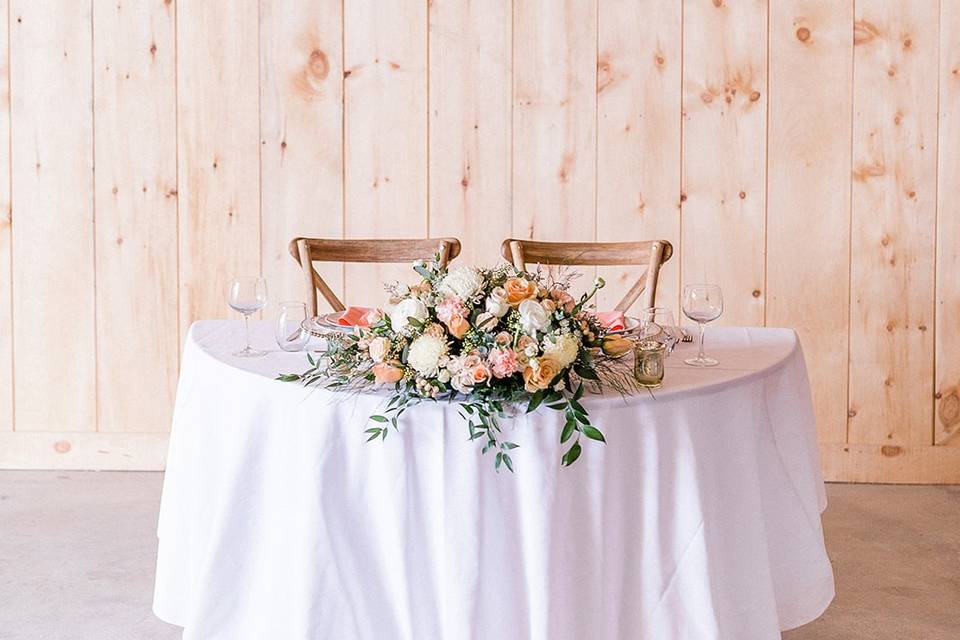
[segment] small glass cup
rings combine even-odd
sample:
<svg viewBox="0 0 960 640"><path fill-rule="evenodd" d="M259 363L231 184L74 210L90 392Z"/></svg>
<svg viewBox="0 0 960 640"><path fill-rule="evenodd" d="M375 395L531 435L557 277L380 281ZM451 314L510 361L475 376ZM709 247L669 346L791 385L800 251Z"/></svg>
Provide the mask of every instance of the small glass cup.
<svg viewBox="0 0 960 640"><path fill-rule="evenodd" d="M282 350L291 352L300 351L305 347L309 340L310 334L304 327L307 314L306 304L298 301L284 301L279 304L279 311L275 327L275 336L278 344Z"/></svg>
<svg viewBox="0 0 960 640"><path fill-rule="evenodd" d="M634 347L635 360L634 367L634 376L639 385L649 388L659 388L662 384L664 373L664 363L666 348L665 344L656 340L639 340Z"/></svg>
<svg viewBox="0 0 960 640"><path fill-rule="evenodd" d="M670 355L675 347L683 337L675 321L671 309L667 307L650 307L642 311L640 316L641 326L640 339L651 339L664 343L666 350L666 356Z"/></svg>

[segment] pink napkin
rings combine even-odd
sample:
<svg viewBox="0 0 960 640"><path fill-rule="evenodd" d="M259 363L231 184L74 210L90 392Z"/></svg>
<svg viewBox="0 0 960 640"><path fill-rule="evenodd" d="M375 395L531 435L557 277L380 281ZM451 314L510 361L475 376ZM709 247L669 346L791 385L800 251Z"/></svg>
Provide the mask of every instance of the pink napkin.
<svg viewBox="0 0 960 640"><path fill-rule="evenodd" d="M605 312L597 312L596 317L599 323L611 331L619 331L625 329L624 313L621 311L607 311Z"/></svg>
<svg viewBox="0 0 960 640"><path fill-rule="evenodd" d="M369 326L368 316L373 309L365 307L353 306L346 307L348 308L335 317L338 325L350 327L354 326L365 327Z"/></svg>

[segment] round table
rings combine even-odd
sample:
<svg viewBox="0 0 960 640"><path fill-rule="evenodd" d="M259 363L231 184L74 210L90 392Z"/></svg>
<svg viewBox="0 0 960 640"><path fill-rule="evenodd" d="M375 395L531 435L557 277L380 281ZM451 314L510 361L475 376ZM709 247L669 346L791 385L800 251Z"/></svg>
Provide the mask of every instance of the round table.
<svg viewBox="0 0 960 640"><path fill-rule="evenodd" d="M834 596L833 573L824 547L820 516L825 504L807 375L799 343L792 329L708 328L707 352L721 361L717 368L694 369L681 362L696 346L682 343L669 359L664 387L651 394L587 396L583 402L608 444L584 440L582 457L570 468L560 466L562 417L546 408L505 421L506 437L520 445L512 454L515 472L494 473L491 454L482 457L453 404L428 402L409 410L387 440L366 443L367 416L383 408L385 394L342 394L273 380L278 373L305 370L305 354L277 351L269 323L252 323L254 347L273 350L261 359L238 359L229 354L242 343L242 323L204 320L191 326L184 349L158 528L159 546L153 611L162 619L184 627L184 639L602 640L607 639L770 640L819 616Z"/></svg>

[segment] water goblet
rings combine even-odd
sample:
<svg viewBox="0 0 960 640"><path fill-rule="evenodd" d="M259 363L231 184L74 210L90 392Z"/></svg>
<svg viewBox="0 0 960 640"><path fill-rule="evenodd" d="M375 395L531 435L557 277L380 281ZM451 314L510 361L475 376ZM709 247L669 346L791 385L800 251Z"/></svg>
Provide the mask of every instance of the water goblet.
<svg viewBox="0 0 960 640"><path fill-rule="evenodd" d="M650 307L642 311L640 316L641 328L641 337L645 339L652 339L662 342L666 349L666 355L670 354L683 337L674 319L674 315L669 307Z"/></svg>
<svg viewBox="0 0 960 640"><path fill-rule="evenodd" d="M690 319L698 323L699 329L699 341L698 356L683 361L690 366L705 367L714 366L719 363L716 359L705 356L704 351L705 324L716 319L723 313L723 300L721 288L714 284L692 284L685 287L683 297L683 313Z"/></svg>
<svg viewBox="0 0 960 640"><path fill-rule="evenodd" d="M285 351L301 351L309 340L310 334L304 327L307 314L306 304L298 301L286 301L280 303L275 329L275 335L278 345Z"/></svg>
<svg viewBox="0 0 960 640"><path fill-rule="evenodd" d="M265 355L265 352L253 349L250 344L249 316L267 306L267 290L265 278L254 276L242 276L233 278L229 283L227 296L229 307L244 315L245 337L245 347L232 355L239 357L257 357Z"/></svg>

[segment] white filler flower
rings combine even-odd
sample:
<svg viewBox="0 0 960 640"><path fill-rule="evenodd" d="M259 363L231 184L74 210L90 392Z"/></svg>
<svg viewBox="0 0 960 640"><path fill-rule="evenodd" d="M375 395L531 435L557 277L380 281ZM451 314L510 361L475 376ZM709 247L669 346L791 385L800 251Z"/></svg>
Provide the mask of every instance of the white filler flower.
<svg viewBox="0 0 960 640"><path fill-rule="evenodd" d="M447 351L447 344L445 340L428 334L424 334L416 338L410 345L406 362L422 376L431 377L438 375L440 361Z"/></svg>
<svg viewBox="0 0 960 640"><path fill-rule="evenodd" d="M403 300L394 307L390 314L390 320L393 331L400 334L408 325L408 318L412 317L422 322L430 315L425 304L419 300L414 298L408 298Z"/></svg>
<svg viewBox="0 0 960 640"><path fill-rule="evenodd" d="M541 331L549 325L549 315L540 303L531 299L522 301L518 309L520 316L520 321L523 331L529 335L533 335L536 331Z"/></svg>
<svg viewBox="0 0 960 640"><path fill-rule="evenodd" d="M471 267L459 265L451 268L438 285L438 289L441 293L455 296L464 301L472 299L483 287L483 279L477 271Z"/></svg>
<svg viewBox="0 0 960 640"><path fill-rule="evenodd" d="M555 360L561 368L566 368L575 361L578 355L580 346L579 340L571 334L563 334L552 339L545 340L543 346L543 355L551 358Z"/></svg>

